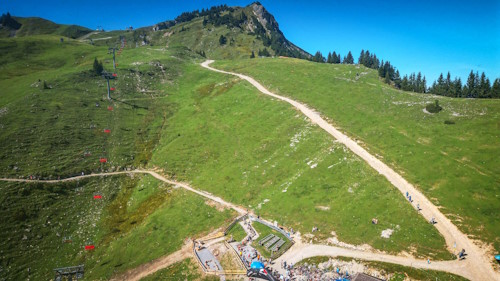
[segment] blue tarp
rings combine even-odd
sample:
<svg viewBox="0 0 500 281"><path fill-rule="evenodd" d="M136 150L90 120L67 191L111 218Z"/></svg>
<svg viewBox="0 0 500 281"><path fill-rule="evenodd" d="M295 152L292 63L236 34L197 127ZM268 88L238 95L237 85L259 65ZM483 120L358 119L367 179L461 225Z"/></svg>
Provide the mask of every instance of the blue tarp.
<svg viewBox="0 0 500 281"><path fill-rule="evenodd" d="M500 253L499 255L495 255L495 259L498 261L500 261Z"/></svg>
<svg viewBox="0 0 500 281"><path fill-rule="evenodd" d="M254 269L264 269L265 267L263 263L259 261L253 261L251 264L251 268Z"/></svg>

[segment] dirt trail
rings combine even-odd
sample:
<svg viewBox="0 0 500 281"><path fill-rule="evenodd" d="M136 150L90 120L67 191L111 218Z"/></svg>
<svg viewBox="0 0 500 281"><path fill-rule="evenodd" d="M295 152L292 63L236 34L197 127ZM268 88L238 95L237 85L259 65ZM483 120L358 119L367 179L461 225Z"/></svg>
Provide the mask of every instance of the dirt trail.
<svg viewBox="0 0 500 281"><path fill-rule="evenodd" d="M432 262L428 265L426 260L419 260L407 257L393 256L385 254L343 248L323 245L303 244L299 238L293 246L282 256L276 261L275 266L279 264L281 260L285 260L290 263L295 263L305 258L317 256L343 256L357 258L367 260L379 261L398 264L406 266L444 271L457 274L473 280L490 280L492 279L479 279L468 269L472 266L470 258L464 261L454 261ZM207 192L197 190L184 183L169 180L154 171L146 170L131 170L133 171L112 172L79 176L58 180L38 180L20 179L0 178L0 181L17 182L37 182L54 183L74 181L86 178L118 175L127 174L149 174L161 181L180 187L231 208L241 214L247 213L243 209L218 197L214 196ZM143 277L155 272L185 258L182 254L183 249L170 255L132 269L113 279L116 280L138 280Z"/></svg>
<svg viewBox="0 0 500 281"><path fill-rule="evenodd" d="M445 239L449 251L455 253L464 248L468 254L467 261L470 274L472 280L500 280L500 274L493 269L491 262L491 256L484 250L478 246L455 226L444 214L417 189L391 168L372 155L354 141L327 122L317 113L303 104L289 98L277 95L269 91L254 79L248 76L241 74L219 70L209 66L214 60L207 60L200 65L210 70L226 74L234 75L249 82L261 92L275 98L289 103L299 110L311 120L311 122L315 123L364 160L379 173L384 176L405 196L407 191L412 196L414 209L417 203L420 204L421 214L428 220L435 218L437 222L436 227Z"/></svg>
<svg viewBox="0 0 500 281"><path fill-rule="evenodd" d="M245 210L231 203L225 201L221 198L213 195L205 191L201 191L194 188L185 183L173 181L168 179L153 171L149 170L141 170L137 170L125 171L102 173L96 174L91 174L78 176L57 180L38 180L20 179L4 178L0 178L0 181L17 182L35 182L56 183L73 181L87 178L96 177L117 175L128 174L148 174L154 177L159 180L175 186L177 187L181 187L189 191L200 195L221 204L222 205L232 209L242 215L247 213Z"/></svg>
<svg viewBox="0 0 500 281"><path fill-rule="evenodd" d="M468 269L469 265L466 261L459 261L455 260L451 261L432 261L429 263L425 260L383 254L366 251L355 250L332 246L307 244L297 243L285 253L285 254L275 261L275 269L284 274L284 270L278 267L282 261L295 264L303 259L318 256L325 256L338 257L338 256L355 258L370 261L374 261L397 264L409 267L434 270L447 272L462 276L470 279L474 279L472 272Z"/></svg>
<svg viewBox="0 0 500 281"><path fill-rule="evenodd" d="M143 264L133 269L129 270L110 279L112 281L116 280L120 280L137 281L145 277L169 266L173 264L181 261L187 258L192 257L192 246L189 242L179 250L167 256L162 257L145 264Z"/></svg>

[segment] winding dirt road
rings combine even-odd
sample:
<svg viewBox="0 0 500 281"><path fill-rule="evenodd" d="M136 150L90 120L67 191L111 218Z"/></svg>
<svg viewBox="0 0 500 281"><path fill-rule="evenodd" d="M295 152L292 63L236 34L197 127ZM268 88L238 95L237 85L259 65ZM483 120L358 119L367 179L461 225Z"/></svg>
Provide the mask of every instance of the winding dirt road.
<svg viewBox="0 0 500 281"><path fill-rule="evenodd" d="M209 66L214 60L207 60L200 65L210 70L217 72L236 76L249 82L261 92L274 98L287 102L299 110L313 122L319 126L348 148L354 153L364 160L374 169L389 180L406 198L406 191L412 196L413 202L420 204L421 214L429 221L432 217L437 220L436 228L444 237L449 251L455 253L464 248L468 254L467 259L462 263L467 265L468 275L471 280L496 280L500 281L500 274L494 270L487 252L478 246L455 226L444 214L417 189L391 168L372 155L354 141L327 122L316 112L309 108L305 105L289 98L274 94L267 89L251 77L241 74L219 70ZM415 209L417 207L412 204Z"/></svg>
<svg viewBox="0 0 500 281"><path fill-rule="evenodd" d="M283 255L275 261L275 266L281 263L280 261L285 260L289 263L295 263L305 258L317 256L342 256L355 258L372 261L378 261L391 263L425 269L431 269L453 273L474 280L491 280L491 278L487 279L480 279L469 269L470 265L469 260L461 261L450 261L432 262L429 264L424 260L419 260L406 257L389 255L367 251L362 251L324 245L304 244L299 238L294 245ZM56 180L36 180L22 179L0 178L0 181L33 183L33 182L56 183L66 182L79 180L87 178L118 175L129 174L148 174L162 181L175 186L180 187L223 205L236 211L242 215L246 213L245 210L237 206L207 192L198 190L184 183L173 181L166 178L154 171L148 170L134 170L130 171L112 172L106 173L92 174ZM114 280L138 280L143 277L153 273L185 258L186 249L182 249L167 256L158 259L130 270L112 279ZM281 272L282 270L276 267L275 269Z"/></svg>
<svg viewBox="0 0 500 281"><path fill-rule="evenodd" d="M406 257L396 256L350 249L332 246L308 244L296 244L291 248L275 262L276 269L281 273L285 273L277 266L283 261L294 264L306 258L320 256L341 257L347 257L370 261L374 261L397 264L409 267L421 269L427 269L447 272L462 276L472 280L474 277L468 268L468 264L464 261L459 261L455 260L451 261L432 261L429 263L425 260L415 259Z"/></svg>
<svg viewBox="0 0 500 281"><path fill-rule="evenodd" d="M233 204L223 200L222 198L215 196L205 191L201 191L194 188L185 183L173 181L166 178L154 171L148 170L132 170L130 171L109 172L107 173L91 174L78 176L57 180L38 180L20 179L4 178L0 178L0 181L15 182L36 182L53 183L57 183L73 181L88 178L95 177L108 176L128 174L148 174L163 182L173 185L177 187L181 187L191 192L195 193L229 208L233 209L241 215L246 214L246 210L243 209Z"/></svg>
<svg viewBox="0 0 500 281"><path fill-rule="evenodd" d="M468 257L463 261L433 261L429 264L424 260L420 260L399 256L394 256L378 253L347 249L338 247L297 243L280 258L276 262L283 260L294 263L304 258L318 256L343 256L375 261L385 262L426 269L430 269L448 272L463 276L472 280L500 280L500 274L493 269L486 253L476 245L440 212L438 208L434 205L419 191L393 170L324 120L319 114L310 109L305 105L288 98L273 94L252 78L245 75L219 70L209 66L213 61L209 60L204 62L202 66L213 71L237 76L249 82L261 92L275 98L289 103L299 110L313 122L322 128L364 160L373 168L386 178L405 196L406 192L410 193L415 202L419 202L422 209L421 213L429 221L433 216L437 221L436 228L445 238L448 248L452 252L462 248L467 249ZM244 209L207 192L196 189L187 184L170 180L152 170L134 170L132 171L112 172L108 173L84 175L58 180L35 180L0 178L0 181L21 182L37 182L56 183L73 181L93 177L108 176L126 174L148 174L162 181L185 189L230 208L242 215L246 213ZM136 280L184 258L185 248L177 252L132 270L127 273L126 279ZM456 243L456 248L452 246Z"/></svg>

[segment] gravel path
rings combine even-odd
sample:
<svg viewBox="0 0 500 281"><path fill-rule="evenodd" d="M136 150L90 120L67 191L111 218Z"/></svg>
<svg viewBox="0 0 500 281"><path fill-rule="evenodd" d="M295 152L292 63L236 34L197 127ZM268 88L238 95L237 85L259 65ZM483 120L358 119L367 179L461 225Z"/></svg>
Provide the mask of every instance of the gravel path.
<svg viewBox="0 0 500 281"><path fill-rule="evenodd" d="M439 209L418 190L390 167L368 152L354 141L331 125L316 112L309 108L305 105L289 98L272 93L251 77L241 74L219 70L209 66L214 60L207 60L200 65L210 70L222 73L236 76L249 82L262 93L283 101L287 102L299 110L313 122L319 126L331 135L357 155L364 160L374 169L386 178L405 196L407 191L412 197L413 201L412 206L416 208L415 204L420 203L421 213L427 220L435 218L437 222L436 227L445 239L449 252L457 252L463 248L468 252L467 260L462 262L467 265L470 279L475 280L500 280L500 274L494 270L491 263L492 259L491 254L482 249L478 246L455 226ZM448 267L443 265L441 269L444 270Z"/></svg>
<svg viewBox="0 0 500 281"><path fill-rule="evenodd" d="M116 281L120 280L137 281L145 277L169 266L173 264L184 260L185 259L192 257L192 244L187 244L181 248L181 250L175 252L167 256L159 258L148 263L139 266L133 269L129 270L110 279L112 281L116 280Z"/></svg>
<svg viewBox="0 0 500 281"><path fill-rule="evenodd" d="M92 174L78 176L57 180L38 180L20 179L4 178L0 178L0 181L17 182L35 182L56 183L73 181L87 178L96 177L117 175L130 174L148 174L154 177L159 180L175 186L180 187L214 201L232 209L242 215L247 213L245 210L231 203L225 201L221 198L213 195L205 191L201 191L194 188L185 183L173 181L168 179L153 171L149 170L132 170L130 171L110 172L106 173Z"/></svg>

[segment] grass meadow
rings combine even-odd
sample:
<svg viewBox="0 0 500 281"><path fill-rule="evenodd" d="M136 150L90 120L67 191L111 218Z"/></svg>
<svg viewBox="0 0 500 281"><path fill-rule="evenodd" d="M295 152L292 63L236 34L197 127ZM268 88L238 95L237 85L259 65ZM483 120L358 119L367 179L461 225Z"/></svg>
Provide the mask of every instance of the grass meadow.
<svg viewBox="0 0 500 281"><path fill-rule="evenodd" d="M500 220L496 213L500 206L500 167L497 162L500 151L500 100L475 99L457 99L404 92L393 89L379 81L376 71L353 65L339 65L321 64L293 59L247 59L249 60L215 62L217 67L250 75L274 92L300 101L316 109L334 125L358 141L373 154L392 167L418 188L450 218L460 229L474 238L493 245L496 251L500 251ZM426 104L433 102L437 99L444 110L435 115L422 112ZM446 124L445 121L451 121L455 124Z"/></svg>
<svg viewBox="0 0 500 281"><path fill-rule="evenodd" d="M1 214L5 218L0 227L0 234L2 238L0 266L4 269L2 275L8 279L18 280L23 279L46 280L53 277L53 268L85 264L85 276L90 280L110 278L113 274L121 272L175 251L179 249L188 237L199 237L218 227L229 223L236 214L230 210L219 211L205 203L203 198L183 190L173 188L149 176L114 176L61 184L23 183L0 183ZM89 251L84 250L85 245L95 245L95 250ZM96 194L102 195L102 199L93 199Z"/></svg>

